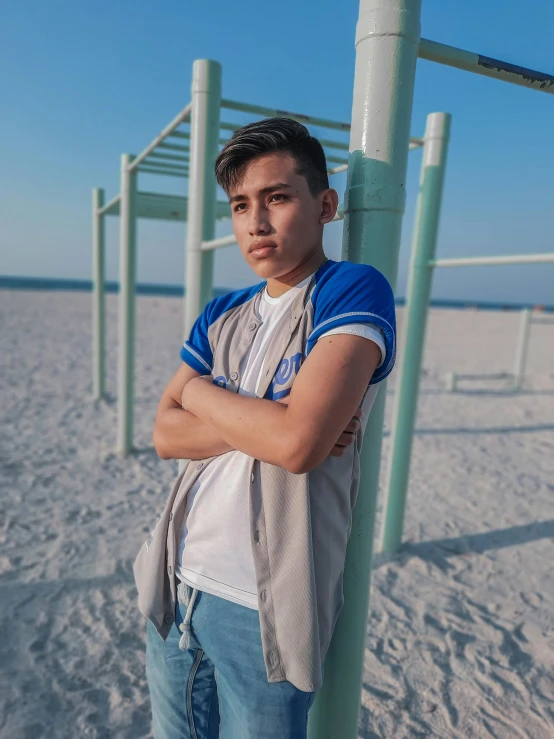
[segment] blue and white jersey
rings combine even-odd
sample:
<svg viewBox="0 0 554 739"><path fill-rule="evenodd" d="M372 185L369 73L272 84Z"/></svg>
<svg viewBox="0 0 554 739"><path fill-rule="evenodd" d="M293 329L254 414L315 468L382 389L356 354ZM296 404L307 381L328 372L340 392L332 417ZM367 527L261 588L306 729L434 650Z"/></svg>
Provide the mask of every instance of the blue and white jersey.
<svg viewBox="0 0 554 739"><path fill-rule="evenodd" d="M394 365L396 352L396 333L394 299L392 289L385 277L372 266L327 260L314 275L302 295L291 307L291 322L273 341L265 365L274 368L261 397L277 400L287 395L302 364L321 336L328 331L349 324L374 324L385 334L386 358L370 380L370 384L378 383L390 374ZM190 336L181 349L181 359L201 374L213 374L217 383L225 387L236 388L240 385L239 366L259 326L256 307L266 282L262 282L252 287L236 291L215 299L208 304L194 325Z"/></svg>

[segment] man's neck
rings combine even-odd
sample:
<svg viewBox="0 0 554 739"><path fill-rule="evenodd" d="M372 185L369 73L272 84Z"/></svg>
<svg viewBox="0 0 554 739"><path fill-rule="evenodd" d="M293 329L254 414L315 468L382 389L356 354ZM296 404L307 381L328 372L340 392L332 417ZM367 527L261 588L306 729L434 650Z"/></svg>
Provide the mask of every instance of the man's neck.
<svg viewBox="0 0 554 739"><path fill-rule="evenodd" d="M310 255L296 267L288 273L277 278L267 280L267 291L269 296L273 298L277 298L281 296L293 287L301 282L306 278L316 272L327 260L327 258L322 249L318 249L317 251Z"/></svg>

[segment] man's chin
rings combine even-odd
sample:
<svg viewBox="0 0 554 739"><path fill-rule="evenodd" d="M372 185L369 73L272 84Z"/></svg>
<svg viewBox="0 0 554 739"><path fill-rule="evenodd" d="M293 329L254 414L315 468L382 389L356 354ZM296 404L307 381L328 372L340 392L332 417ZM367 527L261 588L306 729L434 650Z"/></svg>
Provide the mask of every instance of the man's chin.
<svg viewBox="0 0 554 739"><path fill-rule="evenodd" d="M268 280L269 279L276 279L285 272L282 267L274 258L265 258L267 259L250 260L250 265L253 270L260 278Z"/></svg>

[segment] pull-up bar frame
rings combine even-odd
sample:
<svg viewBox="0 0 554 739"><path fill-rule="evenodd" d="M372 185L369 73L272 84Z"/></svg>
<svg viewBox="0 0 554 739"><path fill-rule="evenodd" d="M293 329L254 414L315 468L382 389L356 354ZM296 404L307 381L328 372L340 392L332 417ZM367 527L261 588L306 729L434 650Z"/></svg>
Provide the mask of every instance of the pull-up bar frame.
<svg viewBox="0 0 554 739"><path fill-rule="evenodd" d="M212 167L220 147L229 140L220 136L220 130L235 132L242 124L218 120L221 108L255 115L272 116L286 116L306 124L338 131L350 131L350 124L221 98L221 69L219 64L201 59L193 66L192 99L138 156L125 155L121 171L122 190L131 181L133 186L124 199L120 193L105 204L103 190L95 190L93 212L93 396L100 399L105 394L104 361L105 348L104 250L103 216L120 215L123 201L127 209L124 218L150 218L167 220L188 221L186 278L184 319L185 335L189 332L197 316L211 297L213 277L213 251L237 243L233 235L214 239L215 221L231 217L229 203L215 202L215 178ZM136 225L121 226L120 250L122 306L120 328L118 376L118 428L117 449L125 455L132 449L133 439L132 407L133 401L134 328L136 268ZM189 180L190 198L138 191L136 177L141 174L155 174ZM328 172L331 176L348 170L348 158L327 153ZM321 137L321 143L326 149L348 151L348 143ZM409 149L423 146L423 138L410 138ZM343 220L342 204L333 220ZM209 114L201 111L203 104L211 105ZM179 128L182 124L191 125L188 132Z"/></svg>
<svg viewBox="0 0 554 739"><path fill-rule="evenodd" d="M220 107L265 116L287 116L311 125L350 132L347 182L344 203L343 259L375 265L395 288L400 236L405 197L404 187L409 146L409 131L417 56L550 93L554 92L553 77L420 39L421 0L387 0L387 4L361 0L356 36L356 61L352 115L352 125L223 99L217 109L218 122ZM368 420L361 456L361 477L357 503L353 511L343 578L344 602L326 658L325 681L309 714L309 739L355 739L357 731L369 596L369 581L386 390L381 388ZM211 273L212 249L204 252L203 245L215 240L206 218L212 208L213 225L215 196L210 179L220 137L209 132L209 86L195 90L205 98L196 106L194 89L190 112L191 124L188 210L190 258L196 269L201 266L201 277ZM410 291L425 297L428 266L434 255L439 209L429 194L441 195L444 172L444 163L427 161L423 188L419 192L416 234L417 253L411 260L418 265L418 276ZM169 134L181 139L174 120L145 151L126 165L153 167L169 175L160 164L148 164L148 157ZM203 278L196 285L187 304L186 321L189 327L201 310L208 291ZM422 344L427 310L412 302L407 307L408 317L419 310L419 320L410 320ZM131 187L122 172L121 215L128 218ZM131 448L132 436L119 440L120 449L124 454ZM95 280L102 281L101 262L95 253ZM103 240L102 229L95 229L95 249ZM95 218L102 205L98 192L95 202ZM442 115L442 131L447 131L448 117ZM419 378L421 356L413 367ZM120 231L130 241L128 225ZM407 371L405 354L400 376ZM202 161L206 177L199 170Z"/></svg>

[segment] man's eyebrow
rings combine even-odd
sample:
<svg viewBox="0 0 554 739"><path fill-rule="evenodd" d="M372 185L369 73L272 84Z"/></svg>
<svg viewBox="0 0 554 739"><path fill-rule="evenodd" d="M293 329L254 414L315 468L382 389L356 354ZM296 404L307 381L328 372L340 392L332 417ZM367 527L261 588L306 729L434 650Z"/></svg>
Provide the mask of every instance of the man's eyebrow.
<svg viewBox="0 0 554 739"><path fill-rule="evenodd" d="M260 190L259 193L266 195L281 189L291 189L293 186L285 183L277 183L277 184L265 187ZM244 201L248 200L248 196L241 194L237 194L229 198L229 203Z"/></svg>

